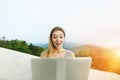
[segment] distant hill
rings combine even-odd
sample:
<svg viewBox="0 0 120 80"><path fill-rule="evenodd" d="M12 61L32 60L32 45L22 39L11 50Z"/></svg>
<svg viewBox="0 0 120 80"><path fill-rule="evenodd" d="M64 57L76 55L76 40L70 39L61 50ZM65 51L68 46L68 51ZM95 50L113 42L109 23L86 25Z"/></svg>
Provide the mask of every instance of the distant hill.
<svg viewBox="0 0 120 80"><path fill-rule="evenodd" d="M48 43L32 43L33 45L42 47L47 48L48 47Z"/></svg>
<svg viewBox="0 0 120 80"><path fill-rule="evenodd" d="M76 43L65 42L63 45L64 48L68 49L72 49L76 47L80 46L80 44ZM48 47L48 43L33 43L33 45L40 46L46 48Z"/></svg>
<svg viewBox="0 0 120 80"><path fill-rule="evenodd" d="M105 71L113 72L119 74L120 74L120 57L116 56L116 51L113 49L104 48L96 46L90 45L82 45L80 46L75 48L74 50L78 58L79 57L92 57L92 67L93 69L97 69Z"/></svg>

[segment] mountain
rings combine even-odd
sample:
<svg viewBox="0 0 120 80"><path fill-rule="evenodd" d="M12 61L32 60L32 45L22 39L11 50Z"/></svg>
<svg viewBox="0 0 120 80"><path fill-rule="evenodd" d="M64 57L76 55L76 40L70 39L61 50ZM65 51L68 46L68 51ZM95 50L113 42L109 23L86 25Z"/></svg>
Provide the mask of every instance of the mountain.
<svg viewBox="0 0 120 80"><path fill-rule="evenodd" d="M33 45L42 47L47 48L48 47L48 43L33 43Z"/></svg>
<svg viewBox="0 0 120 80"><path fill-rule="evenodd" d="M77 43L65 42L63 45L64 48L68 49L72 49L81 45ZM33 43L33 45L40 46L46 48L48 47L48 43Z"/></svg>
<svg viewBox="0 0 120 80"><path fill-rule="evenodd" d="M120 74L120 56L119 58L116 54L116 51L113 49L104 48L92 45L82 45L79 47L75 48L75 50L74 50L78 58L79 57L92 57L92 68L94 69L98 69L99 70L111 72L115 73Z"/></svg>

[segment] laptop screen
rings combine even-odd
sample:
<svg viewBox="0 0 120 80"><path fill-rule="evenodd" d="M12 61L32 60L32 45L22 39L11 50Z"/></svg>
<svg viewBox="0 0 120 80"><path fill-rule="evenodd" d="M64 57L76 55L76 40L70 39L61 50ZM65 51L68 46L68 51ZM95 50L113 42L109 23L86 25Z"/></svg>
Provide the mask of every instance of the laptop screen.
<svg viewBox="0 0 120 80"><path fill-rule="evenodd" d="M89 57L78 57L74 58L32 58L31 61L32 76L32 80L88 80L89 72L91 65L91 58Z"/></svg>

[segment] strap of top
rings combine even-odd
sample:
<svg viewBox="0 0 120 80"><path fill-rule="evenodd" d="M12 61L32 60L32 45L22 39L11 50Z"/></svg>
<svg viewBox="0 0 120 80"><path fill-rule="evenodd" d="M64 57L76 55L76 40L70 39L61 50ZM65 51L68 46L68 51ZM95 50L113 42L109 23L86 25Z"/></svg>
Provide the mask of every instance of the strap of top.
<svg viewBox="0 0 120 80"><path fill-rule="evenodd" d="M68 57L70 57L71 53L71 51L70 50L66 50L65 58Z"/></svg>

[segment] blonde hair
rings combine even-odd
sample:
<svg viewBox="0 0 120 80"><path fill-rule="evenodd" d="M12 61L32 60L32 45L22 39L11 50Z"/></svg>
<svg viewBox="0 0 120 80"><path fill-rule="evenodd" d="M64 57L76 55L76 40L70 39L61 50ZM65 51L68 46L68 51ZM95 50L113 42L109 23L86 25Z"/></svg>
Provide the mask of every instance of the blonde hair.
<svg viewBox="0 0 120 80"><path fill-rule="evenodd" d="M53 28L50 33L49 38L49 42L47 52L47 56L45 57L49 57L52 56L53 52L54 52L55 48L52 41L52 36L53 32L57 31L58 30L63 32L65 38L65 35L66 37L64 29L60 27L57 26Z"/></svg>

